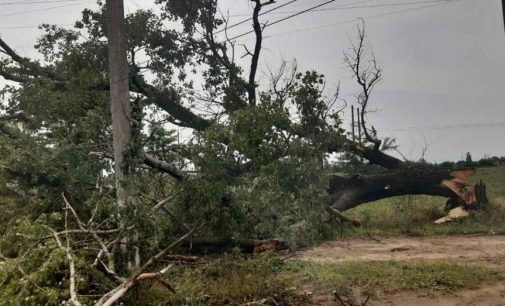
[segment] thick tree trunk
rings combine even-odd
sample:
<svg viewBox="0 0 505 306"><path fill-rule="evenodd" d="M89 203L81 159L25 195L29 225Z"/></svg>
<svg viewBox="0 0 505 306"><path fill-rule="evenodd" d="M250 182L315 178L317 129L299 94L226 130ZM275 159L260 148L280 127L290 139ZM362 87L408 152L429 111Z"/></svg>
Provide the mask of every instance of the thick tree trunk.
<svg viewBox="0 0 505 306"><path fill-rule="evenodd" d="M475 169L465 169L453 170L445 169L435 165L421 163L402 161L381 151L374 146L365 146L347 139L344 143L345 150L363 158L374 164L384 168L384 172L370 175L341 176L337 175L330 175L329 193L334 195L335 200L333 208L339 211L344 211L369 202L391 197L405 195L430 195L448 198L447 206L451 208L461 206L466 209L477 209L484 206L488 203L485 186L482 182L475 186L466 182L467 178L475 173ZM328 149L331 153L334 149L330 144Z"/></svg>
<svg viewBox="0 0 505 306"><path fill-rule="evenodd" d="M443 180L452 180L450 171L433 167L424 167L415 165L387 171L383 173L371 175L358 175L350 177L331 176L330 181L330 193L334 195L336 200L334 208L341 211L348 210L361 204L395 196L411 194L423 194L447 197L449 198L453 196L452 191L442 185Z"/></svg>

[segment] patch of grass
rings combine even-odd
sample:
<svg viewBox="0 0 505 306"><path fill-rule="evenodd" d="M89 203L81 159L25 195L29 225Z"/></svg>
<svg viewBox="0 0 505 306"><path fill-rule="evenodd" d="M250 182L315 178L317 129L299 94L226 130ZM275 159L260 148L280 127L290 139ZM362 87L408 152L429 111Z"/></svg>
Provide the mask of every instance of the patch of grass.
<svg viewBox="0 0 505 306"><path fill-rule="evenodd" d="M140 301L142 305L211 305L238 304L265 299L281 305L299 305L307 301L303 291L309 288L319 294L330 294L334 289L344 295L357 288L363 293L376 296L386 292L405 290L423 291L428 293L439 292L448 292L462 288L476 288L483 282L495 280L500 277L496 272L485 268L444 263L381 261L335 263L320 263L297 261L283 261L275 255L264 254L250 259L243 258L236 255L229 255L218 259L204 266L189 268L177 268L166 278L176 286L177 294L171 294L157 284L143 285L130 302L135 306L135 300Z"/></svg>
<svg viewBox="0 0 505 306"><path fill-rule="evenodd" d="M473 184L482 180L487 184L487 192L492 205L488 210L476 212L469 218L454 221L440 225L434 225L433 221L445 215L445 199L440 197L424 196L403 196L386 199L359 206L345 213L362 222L363 228L347 229L347 234L353 236L363 236L369 233L386 236L399 235L461 234L475 234L480 233L505 234L505 168L499 167L492 168L480 168L475 175L469 179Z"/></svg>
<svg viewBox="0 0 505 306"><path fill-rule="evenodd" d="M348 262L327 264L304 262L296 262L289 264L297 279L314 284L322 293L334 290L346 294L352 289L358 289L364 294L376 296L386 292L392 292L406 290L429 293L440 292L444 293L463 288L477 288L482 282L497 279L497 274L488 269L479 267L458 265L441 262L414 262L392 261L374 261L354 262Z"/></svg>

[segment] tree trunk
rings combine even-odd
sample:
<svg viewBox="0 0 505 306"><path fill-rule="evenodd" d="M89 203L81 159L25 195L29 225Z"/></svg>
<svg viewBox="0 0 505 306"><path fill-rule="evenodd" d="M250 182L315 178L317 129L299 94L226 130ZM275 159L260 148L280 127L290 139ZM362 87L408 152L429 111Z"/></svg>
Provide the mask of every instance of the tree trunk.
<svg viewBox="0 0 505 306"><path fill-rule="evenodd" d="M466 178L475 173L475 169L465 169L452 171L433 165L418 163L403 162L379 151L365 148L360 148L361 155L372 163L380 165L388 169L381 173L366 175L345 176L331 175L330 180L329 193L333 195L335 200L333 207L341 212L369 202L401 195L417 195L422 194L448 198L448 204L470 208L476 206L480 200L476 198L475 187L465 182ZM478 194L484 193L480 188ZM480 195L480 199L486 195Z"/></svg>
<svg viewBox="0 0 505 306"><path fill-rule="evenodd" d="M350 177L331 176L330 181L330 193L334 195L336 199L334 207L338 210L342 211L350 209L364 203L375 201L381 199L400 195L413 194L425 194L450 197L450 193L440 186L442 181L452 178L447 170L441 170L427 168L407 167L372 175L357 175Z"/></svg>
<svg viewBox="0 0 505 306"><path fill-rule="evenodd" d="M194 254L204 254L221 253L229 251L234 248L238 248L245 253L261 253L267 251L278 251L287 250L289 247L285 241L274 239L265 240L245 239L237 239L217 237L218 238L202 238L193 240L185 245L186 248L190 248L190 252Z"/></svg>

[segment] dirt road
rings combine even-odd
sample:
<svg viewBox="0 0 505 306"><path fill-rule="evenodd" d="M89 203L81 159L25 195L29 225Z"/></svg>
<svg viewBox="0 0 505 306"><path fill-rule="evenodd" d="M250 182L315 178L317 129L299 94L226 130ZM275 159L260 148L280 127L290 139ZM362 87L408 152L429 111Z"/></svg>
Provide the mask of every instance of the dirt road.
<svg viewBox="0 0 505 306"><path fill-rule="evenodd" d="M469 235L461 236L452 236L406 237L382 238L378 241L370 239L351 239L329 242L316 247L299 252L293 259L326 262L382 260L407 260L434 261L441 260L466 264L473 264L501 270L505 270L505 236L495 235ZM462 290L450 295L436 297L428 296L421 296L412 292L403 292L385 296L379 301L372 301L367 305L406 305L410 306L425 305L441 305L445 306L458 305L464 306L469 305L501 306L505 304L505 282L496 284L486 285L476 290Z"/></svg>

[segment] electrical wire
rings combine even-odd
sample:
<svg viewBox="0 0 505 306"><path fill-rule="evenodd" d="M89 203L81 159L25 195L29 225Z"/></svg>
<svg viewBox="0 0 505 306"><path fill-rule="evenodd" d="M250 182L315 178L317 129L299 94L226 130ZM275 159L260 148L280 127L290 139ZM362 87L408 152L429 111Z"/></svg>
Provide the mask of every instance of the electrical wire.
<svg viewBox="0 0 505 306"><path fill-rule="evenodd" d="M451 2L455 0L428 0L426 1L407 2L399 3L394 3L373 5L357 6L347 6L337 7L333 8L319 9L312 10L312 12L321 11L334 11L338 10L359 9L364 8L387 7L411 5L430 3L436 3ZM0 27L0 30L13 30L18 29L37 28L41 25L31 25L29 26L18 26L4 27ZM214 34L218 34L224 31L242 24L252 19L253 18L248 19L243 21L235 24L224 29L218 31ZM277 14L293 13L297 13L300 11L293 11L289 12L278 12ZM54 24L57 26L70 26L74 24ZM262 15L271 12L276 9L274 8L259 15ZM283 5L284 6L298 0L294 0ZM70 1L68 0L57 0L60 1ZM365 2L369 2L374 0L363 1ZM276 34L268 36L267 37L278 35ZM317 28L319 27L307 28L310 29ZM285 32L288 33L293 33L291 32ZM355 21L356 19L351 20Z"/></svg>
<svg viewBox="0 0 505 306"><path fill-rule="evenodd" d="M392 130L399 131L406 131L416 129L424 130L428 129L433 130L448 130L459 129L466 128L464 129L473 128L490 128L505 127L505 122L488 122L486 123L476 123L458 124L444 125L422 126L414 126L402 128L395 128Z"/></svg>
<svg viewBox="0 0 505 306"><path fill-rule="evenodd" d="M347 4L343 6L334 7L330 8L324 8L311 10L311 12L323 12L327 11L350 10L356 9L377 8L389 7L402 6L407 6L421 4L434 3L445 2L449 2L452 0L422 0L424 1L402 2L379 4L363 5ZM285 11L281 12L276 12L271 14L289 14L296 13L299 11ZM372 2L370 1L363 1L366 2ZM243 16L245 15L240 15Z"/></svg>
<svg viewBox="0 0 505 306"><path fill-rule="evenodd" d="M303 14L309 12L314 9L327 5L336 1L337 0L330 0L323 3L309 8L296 13L280 19L273 22L265 25L264 28L271 26L290 19ZM250 34L254 32L254 30L250 30L250 31L237 35L229 39L229 40L233 40L244 36Z"/></svg>
<svg viewBox="0 0 505 306"><path fill-rule="evenodd" d="M0 27L0 30L10 30L23 29L34 28L38 28L41 26L39 25L29 25L25 26L16 26ZM71 26L75 24L52 24L50 25L59 26Z"/></svg>
<svg viewBox="0 0 505 306"><path fill-rule="evenodd" d="M261 16L274 11L281 8L286 6L299 0L292 0L288 2L278 6L266 11L260 13L259 16ZM218 31L214 34L218 34L227 30L235 27L245 23L253 19L254 18L249 18L242 21L226 27L227 28Z"/></svg>
<svg viewBox="0 0 505 306"><path fill-rule="evenodd" d="M21 12L17 12L4 14L0 14L0 17L14 16L27 14L30 13L36 12L45 11L66 7L75 6L86 3L89 3L89 1L81 1L79 2L75 2L71 4L62 5L49 7L45 8L36 9L32 10L26 10Z"/></svg>
<svg viewBox="0 0 505 306"><path fill-rule="evenodd" d="M356 18L335 23L326 24L317 26L311 27L290 31L288 31L266 35L263 38L265 39L277 36L295 33L309 31L339 25L355 22L359 21L363 19L367 20L396 15L419 10L425 9L442 5L450 4L461 1L463 0L438 0L438 3L433 4L419 7L400 10L387 13L379 14L361 18Z"/></svg>
<svg viewBox="0 0 505 306"><path fill-rule="evenodd" d="M61 3L62 2L73 2L82 1L80 0L47 0L45 1L17 1L0 3L0 6L22 5L41 4Z"/></svg>

